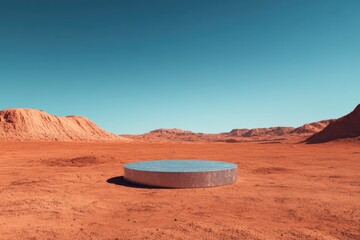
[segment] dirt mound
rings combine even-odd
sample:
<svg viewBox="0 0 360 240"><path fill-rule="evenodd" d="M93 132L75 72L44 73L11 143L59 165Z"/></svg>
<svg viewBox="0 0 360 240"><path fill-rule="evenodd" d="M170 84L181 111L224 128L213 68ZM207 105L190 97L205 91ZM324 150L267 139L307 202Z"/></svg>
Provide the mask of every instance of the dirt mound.
<svg viewBox="0 0 360 240"><path fill-rule="evenodd" d="M83 157L79 157L68 159L51 159L43 161L43 163L47 166L67 167L83 167L95 165L104 163L94 156L81 156Z"/></svg>
<svg viewBox="0 0 360 240"><path fill-rule="evenodd" d="M258 128L252 129L248 131L243 134L243 137L247 137L262 136L270 135L271 136L281 136L289 133L295 128L291 127L273 127L269 128Z"/></svg>
<svg viewBox="0 0 360 240"><path fill-rule="evenodd" d="M360 103L351 113L336 120L330 122L328 126L321 131L313 135L306 140L309 143L321 143L330 141L338 139L360 137Z"/></svg>
<svg viewBox="0 0 360 240"><path fill-rule="evenodd" d="M184 130L175 128L165 129L167 128L160 128L162 129L157 129L150 132L147 134L151 134L166 135L191 135L196 134L193 132Z"/></svg>
<svg viewBox="0 0 360 240"><path fill-rule="evenodd" d="M261 167L263 168L258 168L253 171L253 173L258 174L269 174L284 173L288 173L293 171L291 170L286 168L280 167Z"/></svg>
<svg viewBox="0 0 360 240"><path fill-rule="evenodd" d="M160 128L162 129L157 129L144 134L136 135L121 135L123 136L137 141L141 141L162 142L187 142L198 141L202 141L201 137L202 135L203 134L196 133L189 131L184 130L175 128L165 129L167 128Z"/></svg>
<svg viewBox="0 0 360 240"><path fill-rule="evenodd" d="M295 129L292 127L272 127L268 128L264 128L244 129L234 129L230 131L227 135L237 137L250 137L269 136L282 136L290 133L290 132Z"/></svg>
<svg viewBox="0 0 360 240"><path fill-rule="evenodd" d="M243 129L234 129L229 132L230 133L225 133L228 134L230 136L239 137L244 136L242 135L249 131L249 129L245 129L247 128Z"/></svg>
<svg viewBox="0 0 360 240"><path fill-rule="evenodd" d="M36 141L48 140L63 141L111 141L115 140L119 141L127 139L108 132L102 129L89 119L78 116L59 117L52 115L40 110L30 109L10 109L6 110L0 111L0 140Z"/></svg>

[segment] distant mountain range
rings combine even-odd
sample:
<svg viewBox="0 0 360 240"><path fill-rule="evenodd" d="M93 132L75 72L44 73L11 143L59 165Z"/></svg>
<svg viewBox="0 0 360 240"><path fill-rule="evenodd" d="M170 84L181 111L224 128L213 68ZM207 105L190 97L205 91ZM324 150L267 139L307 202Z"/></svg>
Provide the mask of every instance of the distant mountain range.
<svg viewBox="0 0 360 240"><path fill-rule="evenodd" d="M215 134L197 133L180 129L160 129L154 130L148 133L137 135L122 135L125 137L137 140L161 142L165 141L188 142L243 142L282 141L300 141L305 139L311 135L320 131L328 125L332 120L325 120L323 121L315 122L306 124L297 128L291 127L275 127L265 128L243 129L234 129L229 132Z"/></svg>
<svg viewBox="0 0 360 240"><path fill-rule="evenodd" d="M324 120L316 122L308 123L296 128L292 127L275 127L265 128L243 129L234 129L229 132L214 134L199 133L178 129L160 129L154 130L148 133L137 135L122 135L124 136L139 141L168 142L227 142L231 143L242 142L260 142L265 143L270 142L274 143L281 142L296 142L319 143L340 139L356 140L360 135L360 105L358 105L353 112L339 119Z"/></svg>
<svg viewBox="0 0 360 240"><path fill-rule="evenodd" d="M154 130L148 133L137 135L117 135L106 131L87 118L76 116L58 117L37 109L9 109L0 111L0 140L7 141L110 141L139 141L162 142L227 142L231 143L240 142L260 142L264 143L291 142L295 142L304 141L308 143L321 143L339 139L358 139L360 136L360 104L350 114L335 120L325 120L317 122L312 122L296 128L290 127L279 127L244 129L234 129L229 132L214 134L196 133L179 129L160 129Z"/></svg>

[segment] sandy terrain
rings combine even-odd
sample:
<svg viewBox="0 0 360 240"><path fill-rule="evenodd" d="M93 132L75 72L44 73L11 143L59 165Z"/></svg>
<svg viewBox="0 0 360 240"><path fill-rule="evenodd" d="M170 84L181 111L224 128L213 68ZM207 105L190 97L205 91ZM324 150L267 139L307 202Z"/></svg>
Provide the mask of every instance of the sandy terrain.
<svg viewBox="0 0 360 240"><path fill-rule="evenodd" d="M75 143L49 142L37 143L17 142L0 142L0 239L360 239L360 142L347 143L301 144L213 143ZM151 159L174 159L176 158L216 159L237 163L239 167L239 180L235 185L204 189L162 189L140 188L125 184L121 177L123 173L123 164L135 161Z"/></svg>

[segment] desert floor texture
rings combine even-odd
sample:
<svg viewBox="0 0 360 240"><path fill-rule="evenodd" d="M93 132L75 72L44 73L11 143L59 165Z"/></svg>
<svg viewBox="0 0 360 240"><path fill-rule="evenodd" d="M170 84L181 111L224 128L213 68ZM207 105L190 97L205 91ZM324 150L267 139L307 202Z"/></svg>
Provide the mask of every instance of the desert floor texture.
<svg viewBox="0 0 360 240"><path fill-rule="evenodd" d="M212 143L101 143L22 142L0 142L0 239L315 239L360 239L360 146L359 142L347 143L306 144ZM124 183L122 177L124 164L135 161L153 159L208 159L228 161L239 165L239 178L237 184L214 188L188 189L162 189L137 187Z"/></svg>

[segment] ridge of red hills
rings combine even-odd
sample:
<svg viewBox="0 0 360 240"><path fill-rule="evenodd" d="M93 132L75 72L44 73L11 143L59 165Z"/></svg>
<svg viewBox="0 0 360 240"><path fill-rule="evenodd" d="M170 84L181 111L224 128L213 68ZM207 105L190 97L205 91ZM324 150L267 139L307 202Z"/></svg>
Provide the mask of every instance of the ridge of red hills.
<svg viewBox="0 0 360 240"><path fill-rule="evenodd" d="M154 130L144 134L136 135L124 134L126 135L118 135L108 132L97 125L92 121L84 117L76 116L58 117L45 112L41 110L20 108L10 109L0 111L0 140L21 141L128 141L174 142L262 142L266 143L287 142L295 142L304 141L308 143L320 143L334 140L347 138L356 139L360 136L360 103L352 112L345 116L335 120L325 120L316 122L308 123L296 128L292 127L279 127L244 129L234 129L229 132L215 134L199 133L174 128L168 129L163 128Z"/></svg>
<svg viewBox="0 0 360 240"><path fill-rule="evenodd" d="M240 142L261 142L265 143L294 142L321 143L336 140L351 141L360 139L360 103L351 113L338 119L323 120L316 122L308 123L296 128L292 127L272 127L268 128L240 129L234 129L229 132L214 134L197 133L174 128L175 129L160 129L154 130L148 133L137 135L123 135L136 140L152 141L159 142L165 141L186 142L192 142L196 141L205 142L227 142L231 143Z"/></svg>
<svg viewBox="0 0 360 240"><path fill-rule="evenodd" d="M324 120L317 122L309 123L296 128L292 127L278 127L245 129L234 129L229 132L214 134L200 133L174 128L166 129L163 128L154 130L144 134L136 135L122 135L125 137L137 140L161 142L165 141L186 142L227 142L231 143L240 142L266 142L270 141L274 142L291 141L300 141L305 139L311 135L320 131L329 124L332 120Z"/></svg>

